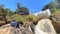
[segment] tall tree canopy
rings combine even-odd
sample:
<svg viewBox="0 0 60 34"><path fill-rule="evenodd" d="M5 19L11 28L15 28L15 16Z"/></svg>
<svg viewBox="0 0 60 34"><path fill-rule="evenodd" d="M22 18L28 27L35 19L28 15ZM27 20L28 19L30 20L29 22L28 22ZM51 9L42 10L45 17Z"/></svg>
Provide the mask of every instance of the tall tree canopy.
<svg viewBox="0 0 60 34"><path fill-rule="evenodd" d="M17 6L18 8L16 12L18 14L29 15L29 11L28 8L24 7L21 7L20 3L17 3Z"/></svg>
<svg viewBox="0 0 60 34"><path fill-rule="evenodd" d="M56 10L60 9L60 0L55 0L54 2L52 1L48 4L45 6L44 6L42 10L50 9L53 14Z"/></svg>

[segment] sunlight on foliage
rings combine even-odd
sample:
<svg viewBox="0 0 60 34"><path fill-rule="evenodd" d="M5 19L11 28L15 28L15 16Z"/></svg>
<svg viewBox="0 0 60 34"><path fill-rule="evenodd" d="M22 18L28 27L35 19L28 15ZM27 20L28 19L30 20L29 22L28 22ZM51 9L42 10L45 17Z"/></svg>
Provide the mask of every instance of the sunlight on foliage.
<svg viewBox="0 0 60 34"><path fill-rule="evenodd" d="M16 21L18 22L22 21L20 22L29 22L29 20L33 21L37 18L35 16L31 15L21 15L15 14L14 13L13 18L16 18Z"/></svg>

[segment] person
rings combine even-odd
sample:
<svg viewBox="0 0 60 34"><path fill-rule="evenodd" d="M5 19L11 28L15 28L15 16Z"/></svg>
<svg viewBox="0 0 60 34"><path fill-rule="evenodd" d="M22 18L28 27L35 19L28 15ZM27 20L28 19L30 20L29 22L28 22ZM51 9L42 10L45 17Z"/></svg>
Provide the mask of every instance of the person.
<svg viewBox="0 0 60 34"><path fill-rule="evenodd" d="M11 26L14 27L18 24L17 23L16 20L12 20L11 22Z"/></svg>
<svg viewBox="0 0 60 34"><path fill-rule="evenodd" d="M19 28L19 22L17 22L16 28Z"/></svg>

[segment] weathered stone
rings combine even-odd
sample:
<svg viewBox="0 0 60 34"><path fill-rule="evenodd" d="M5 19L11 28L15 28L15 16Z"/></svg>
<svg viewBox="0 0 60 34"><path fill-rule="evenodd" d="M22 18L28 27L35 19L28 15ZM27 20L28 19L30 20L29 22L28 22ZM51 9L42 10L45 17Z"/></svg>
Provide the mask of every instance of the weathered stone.
<svg viewBox="0 0 60 34"><path fill-rule="evenodd" d="M54 16L53 16L51 20L54 27L57 33L60 33L60 16L56 15Z"/></svg>
<svg viewBox="0 0 60 34"><path fill-rule="evenodd" d="M7 24L0 27L0 34L34 34L26 28L22 27L18 28L14 27L11 27L10 24Z"/></svg>
<svg viewBox="0 0 60 34"><path fill-rule="evenodd" d="M19 28L17 28L9 26L10 24L6 25L5 25L0 28L0 34L22 34L22 33Z"/></svg>
<svg viewBox="0 0 60 34"><path fill-rule="evenodd" d="M36 30L37 28L40 29L41 32L45 34L56 34L56 33L51 21L48 19L44 19L40 20L36 26L37 27ZM40 34L40 33L39 32L39 34Z"/></svg>

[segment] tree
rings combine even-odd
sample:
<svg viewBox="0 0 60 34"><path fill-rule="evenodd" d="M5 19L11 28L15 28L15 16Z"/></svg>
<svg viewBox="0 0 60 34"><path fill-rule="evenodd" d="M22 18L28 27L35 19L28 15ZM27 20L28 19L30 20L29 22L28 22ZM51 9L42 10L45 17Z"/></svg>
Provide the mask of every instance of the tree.
<svg viewBox="0 0 60 34"><path fill-rule="evenodd" d="M6 16L10 16L13 15L13 12L9 9L8 8L4 9L4 5L0 5L0 17L1 15L3 19L7 24L6 17Z"/></svg>
<svg viewBox="0 0 60 34"><path fill-rule="evenodd" d="M0 15L4 15L5 13L3 12L5 12L3 7L5 6L1 5L0 6Z"/></svg>
<svg viewBox="0 0 60 34"><path fill-rule="evenodd" d="M17 6L19 9L21 6L21 5L18 1Z"/></svg>
<svg viewBox="0 0 60 34"><path fill-rule="evenodd" d="M51 13L53 13L57 11L56 7L55 9L54 7L52 10L51 8Z"/></svg>
<svg viewBox="0 0 60 34"><path fill-rule="evenodd" d="M48 4L44 6L42 10L50 9L52 14L53 13L57 10L60 9L60 1L56 0L55 1L54 3L53 1Z"/></svg>
<svg viewBox="0 0 60 34"><path fill-rule="evenodd" d="M18 14L29 15L29 12L28 8L25 7L21 7L20 3L17 3L18 10L17 8L16 13Z"/></svg>
<svg viewBox="0 0 60 34"><path fill-rule="evenodd" d="M6 8L5 11L7 16L12 16L13 15L13 11L9 10L11 9Z"/></svg>
<svg viewBox="0 0 60 34"><path fill-rule="evenodd" d="M4 21L6 22L6 12L4 8L4 5L0 5L0 17L1 15L3 19L1 20Z"/></svg>
<svg viewBox="0 0 60 34"><path fill-rule="evenodd" d="M50 3L44 6L42 10L50 9L51 11L51 9L56 7L56 5L52 0Z"/></svg>
<svg viewBox="0 0 60 34"><path fill-rule="evenodd" d="M14 13L13 18L15 18L17 22L29 23L31 22L29 21L35 21L36 20L36 16L29 14L31 15L21 15L15 14Z"/></svg>

